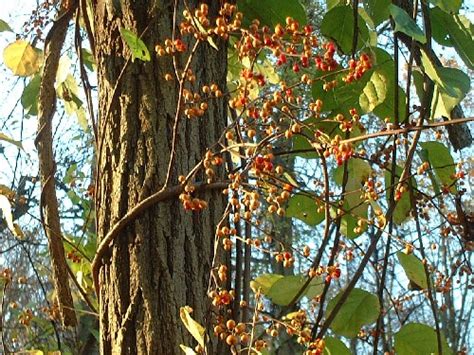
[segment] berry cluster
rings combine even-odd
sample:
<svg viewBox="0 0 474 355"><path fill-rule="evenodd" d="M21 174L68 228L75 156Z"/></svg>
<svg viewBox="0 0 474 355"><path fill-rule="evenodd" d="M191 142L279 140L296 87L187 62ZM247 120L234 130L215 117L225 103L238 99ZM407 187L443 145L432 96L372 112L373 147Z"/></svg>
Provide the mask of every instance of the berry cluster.
<svg viewBox="0 0 474 355"><path fill-rule="evenodd" d="M356 80L362 79L363 74L372 68L372 62L370 58L367 54L363 53L360 57L358 61L351 59L349 62L349 73L341 79L346 83L351 83Z"/></svg>

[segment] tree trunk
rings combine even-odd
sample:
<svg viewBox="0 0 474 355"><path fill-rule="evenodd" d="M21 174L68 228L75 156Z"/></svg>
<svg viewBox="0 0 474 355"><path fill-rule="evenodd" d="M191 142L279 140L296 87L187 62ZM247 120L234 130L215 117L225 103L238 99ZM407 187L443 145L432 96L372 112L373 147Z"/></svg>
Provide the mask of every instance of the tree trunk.
<svg viewBox="0 0 474 355"><path fill-rule="evenodd" d="M161 188L166 180L178 95L178 81L164 81L165 73L174 74L171 56L157 57L153 52L150 63L137 60L126 64L130 52L120 35L119 28L127 28L140 35L150 50L172 36L174 1L115 1L97 0L94 14L96 57L99 82L99 175L97 183L97 213L99 242L123 215L140 201ZM206 294L213 253L215 228L223 213L225 202L220 191L208 192L200 196L208 202L210 207L201 212L185 212L177 198L155 205L129 224L114 241L109 254L100 270L100 325L102 354L180 354L179 344L192 345L192 340L180 321L179 308L187 304L194 309L193 317L203 325L208 321L209 300ZM171 173L170 185L176 185L180 174L185 175L201 160L205 153L220 137L226 125L226 103L224 99L212 99L206 114L202 118L188 119L181 115L179 123L175 158ZM227 51L224 43L219 43L219 52L203 42L195 53L192 67L196 76L192 91L197 92L202 85L217 83L220 88L225 88ZM217 14L219 2L209 1L209 14ZM189 53L177 57L178 67L182 69ZM178 3L178 25L183 8L183 0ZM195 1L187 1L189 7L197 6ZM223 171L218 171L217 177L222 178Z"/></svg>

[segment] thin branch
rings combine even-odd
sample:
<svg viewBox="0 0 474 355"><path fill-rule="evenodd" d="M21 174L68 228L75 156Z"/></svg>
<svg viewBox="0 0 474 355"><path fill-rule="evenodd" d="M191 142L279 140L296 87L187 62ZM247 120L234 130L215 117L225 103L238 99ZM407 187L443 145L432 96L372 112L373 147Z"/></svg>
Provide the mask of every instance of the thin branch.
<svg viewBox="0 0 474 355"><path fill-rule="evenodd" d="M324 335L340 310L342 306L349 296L349 295L362 275L365 268L376 248L378 242L383 233L384 228L380 228L371 242L367 251L353 277L342 294L332 311L326 319L319 332L316 338L321 339ZM407 178L410 172L409 168L413 159L416 148L421 134L421 130L417 130L416 134L410 148L405 167L399 180L399 186ZM397 201L394 201L389 207L385 215L387 220L390 219L397 205ZM421 126L423 119L421 118L419 122Z"/></svg>
<svg viewBox="0 0 474 355"><path fill-rule="evenodd" d="M431 128L442 127L452 125L457 125L466 123L474 121L474 117L465 117L467 118L454 119L447 121L433 123L424 125L410 126L403 128L389 130L376 132L347 139L341 141L340 143L352 143L366 140L372 138L376 138L385 136L389 136L414 132L426 130Z"/></svg>
<svg viewBox="0 0 474 355"><path fill-rule="evenodd" d="M0 319L0 328L1 338L3 353L5 354L9 354L10 352L7 345L5 335L3 323L4 320L5 308L6 292L10 282L11 281L6 278L4 278L4 284L0 309L1 310Z"/></svg>

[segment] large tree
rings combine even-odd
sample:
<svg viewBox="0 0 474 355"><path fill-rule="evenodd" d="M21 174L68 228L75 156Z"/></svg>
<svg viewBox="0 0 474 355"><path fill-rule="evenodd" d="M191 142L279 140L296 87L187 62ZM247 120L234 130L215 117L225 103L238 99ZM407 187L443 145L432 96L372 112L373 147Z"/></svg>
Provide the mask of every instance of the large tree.
<svg viewBox="0 0 474 355"><path fill-rule="evenodd" d="M184 1L144 1L122 2L120 8L114 7L110 1L98 1L94 13L94 34L99 90L97 209L98 236L100 241L123 216L141 201L160 189L169 189L178 184L178 176L187 174L219 139L226 125L226 104L223 98L210 100L205 115L197 119L188 119L184 117L178 80L165 81L165 74L181 75L190 53L176 57L174 69L171 57L152 56L150 62L129 59L131 54L120 33L121 29L126 28L140 35L149 48L180 35L173 18L183 13ZM119 233L102 261L99 286L100 308L101 352L105 354L124 353L177 354L186 335L178 314L180 306L189 305L194 309L193 316L205 324L208 301L206 292L214 249L213 245L215 229L223 213L224 203L221 192L215 190L204 193L210 207L201 213L184 211L179 201L177 192L171 199L149 207ZM190 67L196 77L194 88L214 84L225 87L227 50L225 42L219 43L219 51L203 42L193 55ZM219 2L209 1L209 16L215 16L219 8ZM194 0L187 4L195 8ZM194 46L194 40L186 45Z"/></svg>

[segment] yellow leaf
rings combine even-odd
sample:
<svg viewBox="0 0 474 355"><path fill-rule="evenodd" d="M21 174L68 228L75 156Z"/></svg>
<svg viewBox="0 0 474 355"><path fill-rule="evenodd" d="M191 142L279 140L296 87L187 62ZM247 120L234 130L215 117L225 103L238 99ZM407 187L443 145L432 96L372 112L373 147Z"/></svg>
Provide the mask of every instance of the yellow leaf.
<svg viewBox="0 0 474 355"><path fill-rule="evenodd" d="M19 239L23 239L24 238L24 234L18 224L14 223L13 220L13 216L11 210L11 206L10 202L8 198L2 194L0 194L0 209L2 212L3 218L5 219L7 226L12 233Z"/></svg>
<svg viewBox="0 0 474 355"><path fill-rule="evenodd" d="M15 195L15 192L8 187L2 184L0 184L0 195L10 196L10 197Z"/></svg>
<svg viewBox="0 0 474 355"><path fill-rule="evenodd" d="M186 355L193 355L197 354L193 349L182 344L180 344L181 349L183 350Z"/></svg>
<svg viewBox="0 0 474 355"><path fill-rule="evenodd" d="M42 64L42 55L40 51L32 47L27 41L21 40L17 40L6 47L3 53L4 63L12 71L14 75L23 76L30 76L38 72Z"/></svg>
<svg viewBox="0 0 474 355"><path fill-rule="evenodd" d="M23 149L21 142L15 140L5 134L0 132L0 141L3 141L16 145L18 148Z"/></svg>
<svg viewBox="0 0 474 355"><path fill-rule="evenodd" d="M15 228L13 222L13 216L11 210L11 206L10 202L6 196L2 195L0 195L0 210L2 211L3 217L5 220L8 228L13 232L14 232Z"/></svg>
<svg viewBox="0 0 474 355"><path fill-rule="evenodd" d="M13 233L18 239L23 240L25 236L20 226L16 223L14 223L13 226L14 228Z"/></svg>
<svg viewBox="0 0 474 355"><path fill-rule="evenodd" d="M189 306L185 306L180 308L180 316L183 323L187 329L200 345L204 348L204 337L205 331L204 327L197 322L192 318L190 314L192 310Z"/></svg>

